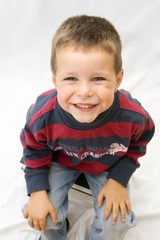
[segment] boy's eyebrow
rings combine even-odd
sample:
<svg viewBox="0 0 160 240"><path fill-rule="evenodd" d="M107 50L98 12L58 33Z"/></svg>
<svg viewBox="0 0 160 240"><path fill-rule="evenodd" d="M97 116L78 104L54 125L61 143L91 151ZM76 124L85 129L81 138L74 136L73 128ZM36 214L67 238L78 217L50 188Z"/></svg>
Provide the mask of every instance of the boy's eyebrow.
<svg viewBox="0 0 160 240"><path fill-rule="evenodd" d="M93 75L100 75L98 74L102 75L100 74L104 75L103 74L108 76L112 75L107 71L96 71L98 72L93 72Z"/></svg>
<svg viewBox="0 0 160 240"><path fill-rule="evenodd" d="M102 75L101 74L106 76L109 77L112 75L107 71L97 71L96 73L96 71L92 73L92 76L98 75ZM75 72L63 72L62 75L64 76L68 75L66 76L75 76L78 74Z"/></svg>
<svg viewBox="0 0 160 240"><path fill-rule="evenodd" d="M74 72L65 72L61 74L64 75L68 75L68 76L72 75L76 75L76 73Z"/></svg>

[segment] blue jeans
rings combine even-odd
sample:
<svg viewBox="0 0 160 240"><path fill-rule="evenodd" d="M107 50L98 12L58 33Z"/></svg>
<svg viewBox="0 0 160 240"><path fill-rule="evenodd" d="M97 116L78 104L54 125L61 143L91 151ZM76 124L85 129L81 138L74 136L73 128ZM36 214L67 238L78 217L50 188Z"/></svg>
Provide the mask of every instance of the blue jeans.
<svg viewBox="0 0 160 240"><path fill-rule="evenodd" d="M57 213L58 220L58 224L55 225L52 221L50 216L47 217L46 230L42 235L42 239L47 240L66 240L66 221L65 221L68 209L68 192L77 179L81 173L62 166L56 163L53 163L50 172L49 177L50 185L51 189L49 193L50 200L52 201ZM120 215L118 218L117 222L114 226L111 221L111 217L106 221L104 221L104 217L105 201L103 203L102 207L98 208L96 199L99 191L104 185L107 181L107 172L97 175L89 174L85 174L86 179L89 185L91 191L93 195L94 203L95 216L89 233L89 239L85 240L121 240L130 228L135 226L135 216L133 212L129 215L128 215L125 223L121 222Z"/></svg>

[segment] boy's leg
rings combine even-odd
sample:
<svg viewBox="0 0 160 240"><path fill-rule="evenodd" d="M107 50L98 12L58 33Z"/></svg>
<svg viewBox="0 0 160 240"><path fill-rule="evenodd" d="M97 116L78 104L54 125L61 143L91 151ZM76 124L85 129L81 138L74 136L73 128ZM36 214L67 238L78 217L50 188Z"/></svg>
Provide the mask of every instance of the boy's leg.
<svg viewBox="0 0 160 240"><path fill-rule="evenodd" d="M89 233L89 240L119 240L123 239L126 233L130 228L135 226L136 225L135 216L133 212L129 215L127 213L126 222L123 223L120 218L120 216L118 216L117 223L113 225L111 220L112 216L110 216L108 220L104 222L104 216L105 206L106 202L104 201L102 206L98 209L97 202L97 197L100 190L104 185L107 181L107 177L108 173L104 171L104 173L97 175L85 174L94 198L94 203L95 217Z"/></svg>
<svg viewBox="0 0 160 240"><path fill-rule="evenodd" d="M54 224L50 216L47 217L46 226L46 231L42 233L41 239L44 240L65 240L66 238L67 231L65 230L67 229L66 224L66 217L68 209L68 192L80 174L80 173L64 167L56 163L53 163L50 170L49 176L50 188L49 197L55 208L57 215L58 220L58 224Z"/></svg>

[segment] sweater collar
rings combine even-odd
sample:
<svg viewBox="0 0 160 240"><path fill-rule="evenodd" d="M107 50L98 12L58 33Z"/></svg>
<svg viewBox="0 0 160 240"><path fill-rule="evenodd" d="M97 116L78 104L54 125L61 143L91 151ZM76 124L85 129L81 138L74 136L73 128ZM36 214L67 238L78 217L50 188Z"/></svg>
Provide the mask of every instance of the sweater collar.
<svg viewBox="0 0 160 240"><path fill-rule="evenodd" d="M105 111L98 116L93 122L89 123L81 123L76 120L71 114L62 109L58 102L57 100L57 106L58 112L66 125L71 128L81 130L87 130L94 129L103 125L108 122L117 111L119 107L119 100L117 91L114 95L114 99L113 103L110 107L110 108Z"/></svg>

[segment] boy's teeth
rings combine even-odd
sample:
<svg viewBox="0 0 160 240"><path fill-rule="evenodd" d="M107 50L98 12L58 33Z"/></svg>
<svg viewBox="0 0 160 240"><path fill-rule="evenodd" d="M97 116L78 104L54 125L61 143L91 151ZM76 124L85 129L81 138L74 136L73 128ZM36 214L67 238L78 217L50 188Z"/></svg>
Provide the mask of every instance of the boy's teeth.
<svg viewBox="0 0 160 240"><path fill-rule="evenodd" d="M93 104L75 104L79 107L84 108L89 108L93 106Z"/></svg>

